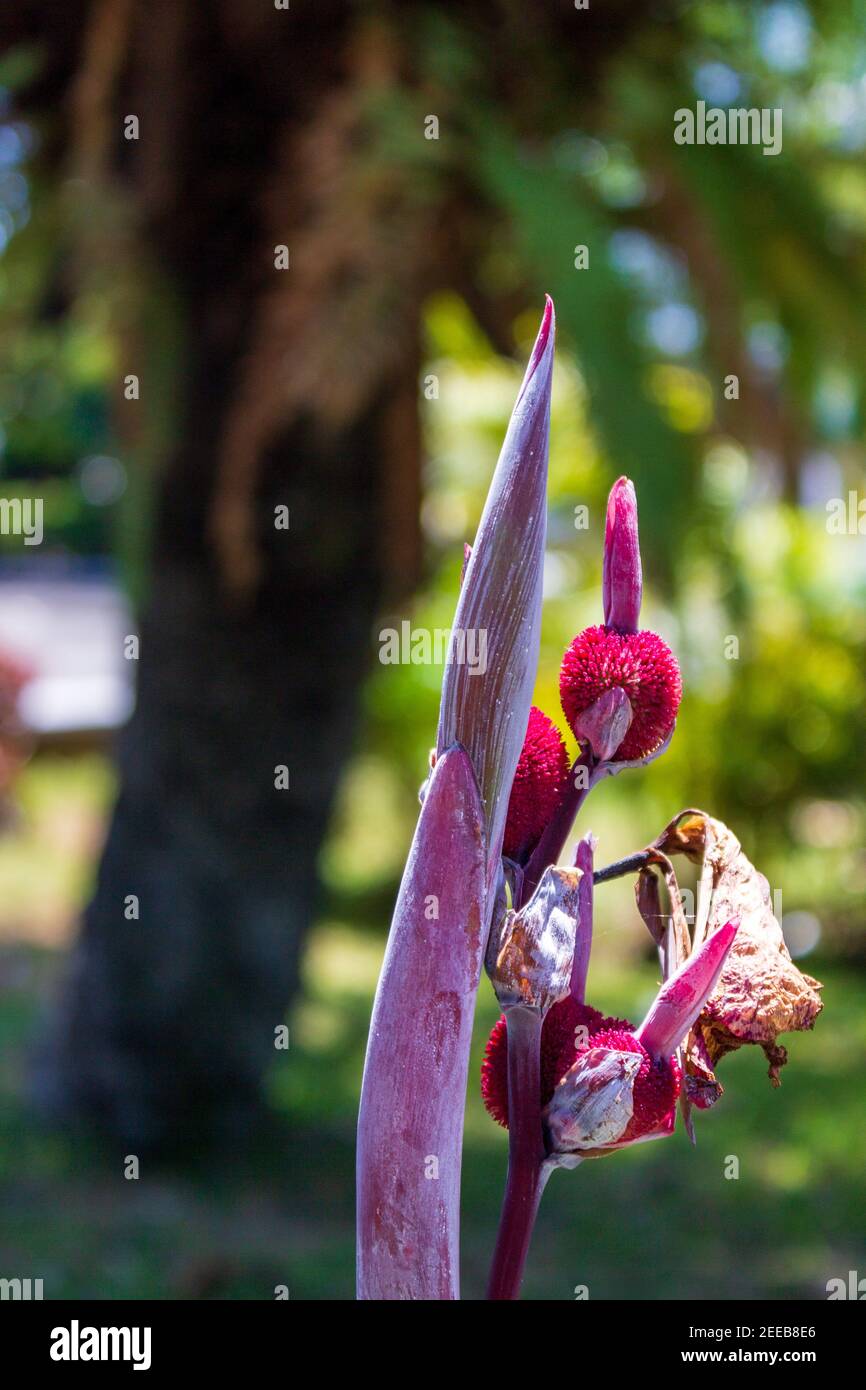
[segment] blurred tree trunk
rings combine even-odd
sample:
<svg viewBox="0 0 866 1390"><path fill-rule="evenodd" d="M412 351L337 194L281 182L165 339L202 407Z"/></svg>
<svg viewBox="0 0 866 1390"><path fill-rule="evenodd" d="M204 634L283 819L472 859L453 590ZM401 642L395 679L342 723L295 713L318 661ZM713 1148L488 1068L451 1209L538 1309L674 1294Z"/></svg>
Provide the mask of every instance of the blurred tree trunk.
<svg viewBox="0 0 866 1390"><path fill-rule="evenodd" d="M283 478L296 466L323 481L310 493L310 514L321 517L331 539L317 558L314 544L273 542L255 602L236 609L226 602L218 574L165 511L156 540L152 589L140 626L141 650L137 709L119 744L120 789L92 903L88 907L40 1083L53 1108L88 1114L133 1145L192 1142L246 1119L274 1050L274 1033L296 986L299 948L315 904L316 858L342 765L351 747L359 683L365 670L378 587L369 538L376 534L373 480L377 458L375 414L323 450L298 426L275 443L271 462ZM205 464L221 417L212 414L166 478L166 498L196 456ZM276 789L275 772L288 768L290 788ZM298 499L304 490L300 477L288 495Z"/></svg>
<svg viewBox="0 0 866 1390"><path fill-rule="evenodd" d="M141 11L122 0L82 7L77 67L69 77L73 137L67 159L82 206L74 258L86 283L98 277L120 303L121 374L141 373L141 401L118 403L118 430L141 461L160 430L151 413L172 408L171 447L157 478L148 593L140 621L137 708L119 746L119 791L95 890L37 1072L37 1092L50 1113L93 1118L132 1148L191 1143L241 1130L250 1117L298 976L299 950L314 907L317 853L355 730L360 685L373 649L372 622L380 604L411 586L418 558L417 322L431 237L418 237L418 213L385 181L357 173L364 146L361 110L371 84L388 84L391 59L384 31L355 31L331 6L316 21L259 7L161 0ZM129 112L139 117L139 139L125 143L122 132ZM168 392L158 390L161 353L172 363ZM275 267L277 245L289 246L290 269ZM288 530L274 525L277 508L288 508Z"/></svg>
<svg viewBox="0 0 866 1390"><path fill-rule="evenodd" d="M619 0L576 16L569 0L544 8L532 22L508 1L351 5L331 0L279 9L269 0L151 0L19 0L0 14L2 43L37 44L41 64L24 103L42 119L41 166L58 192L58 223L69 230L69 246L56 246L56 279L114 306L119 386L130 372L141 378L141 400L118 399L117 420L139 506L142 477L152 482L154 522L147 559L149 590L142 610L137 710L119 746L120 790L94 894L37 1078L47 1108L95 1117L129 1145L201 1140L204 1130L233 1130L254 1104L279 1024L296 983L299 950L315 894L315 861L342 765L349 754L376 609L403 598L417 580L419 499L418 338L423 299L442 285L459 288L499 351L508 350L515 308L526 303L526 285L477 273L502 238L503 215L473 183L474 126L455 120L454 102L478 103L474 77L436 77L435 29L444 12L466 30L509 124L528 133L571 122L592 96L603 59L640 20L640 9ZM559 66L568 104L556 118L547 85ZM441 146L422 138L429 111L443 113ZM462 61L445 29L438 38L457 73ZM289 508L290 530L273 525L278 506ZM288 768L289 788L274 787L278 767Z"/></svg>

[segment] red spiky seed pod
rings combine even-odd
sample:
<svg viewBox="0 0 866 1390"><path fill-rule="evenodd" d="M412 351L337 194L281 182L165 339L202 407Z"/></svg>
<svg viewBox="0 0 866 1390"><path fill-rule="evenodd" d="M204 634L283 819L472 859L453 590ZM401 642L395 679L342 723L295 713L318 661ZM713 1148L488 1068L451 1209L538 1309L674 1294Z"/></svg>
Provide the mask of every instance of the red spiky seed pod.
<svg viewBox="0 0 866 1390"><path fill-rule="evenodd" d="M569 759L562 736L553 721L537 707L531 706L526 735L511 790L503 843L503 854L510 858L519 861L526 857L536 843L555 809L569 772Z"/></svg>
<svg viewBox="0 0 866 1390"><path fill-rule="evenodd" d="M679 1095L681 1084L681 1071L675 1055L665 1059L653 1059L628 1026L602 1030L593 1036L593 1046L624 1052L631 1052L641 1055L641 1064L634 1082L632 1118L618 1142L628 1143L654 1131L672 1110Z"/></svg>
<svg viewBox="0 0 866 1390"><path fill-rule="evenodd" d="M548 1104L558 1083L582 1052L590 1046L640 1054L642 1061L634 1083L632 1119L618 1142L627 1143L654 1131L670 1113L679 1094L682 1074L675 1058L654 1060L635 1037L632 1025L627 1021L602 1015L598 1010L569 998L552 1007L544 1021L541 1038L541 1106ZM489 1113L503 1127L508 1128L507 1041L505 1016L495 1024L488 1041L481 1071L482 1098Z"/></svg>
<svg viewBox="0 0 866 1390"><path fill-rule="evenodd" d="M579 716L609 690L619 686L626 692L632 708L631 724L613 756L618 761L631 761L647 756L656 750L672 731L682 694L682 683L677 661L667 644L653 632L645 630L625 634L600 625L588 628L576 636L564 655L560 675L560 693L563 710L572 728Z"/></svg>
<svg viewBox="0 0 866 1390"><path fill-rule="evenodd" d="M545 1017L542 1030L541 1063L541 1105L549 1101L558 1082L575 1060L580 1042L586 1037L590 1038L602 1030L629 1026L625 1021L604 1016L597 1010L570 997L554 1004ZM481 1086L484 1103L491 1116L503 1127L508 1127L507 1078L507 1049L506 1020L503 1014L494 1026L489 1037L481 1070ZM578 1035L578 1028L586 1029L586 1033Z"/></svg>

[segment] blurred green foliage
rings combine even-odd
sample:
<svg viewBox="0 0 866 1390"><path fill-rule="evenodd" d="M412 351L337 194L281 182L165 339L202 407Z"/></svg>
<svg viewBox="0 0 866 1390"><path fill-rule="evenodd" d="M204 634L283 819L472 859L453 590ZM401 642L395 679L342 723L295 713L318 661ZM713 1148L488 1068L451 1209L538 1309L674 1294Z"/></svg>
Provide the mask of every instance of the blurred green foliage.
<svg viewBox="0 0 866 1390"><path fill-rule="evenodd" d="M582 825L611 825L598 853L605 863L646 844L681 807L698 805L729 822L778 893L784 911L811 911L845 953L862 951L861 924L866 891L863 838L866 753L862 738L866 677L862 656L866 636L861 537L828 535L825 511L760 496L758 464L732 439L712 439L698 464L692 521L675 535L665 535L674 574L669 588L658 586L651 558L646 565L643 621L669 640L683 667L685 694L674 740L665 758L644 771L624 775L597 788L581 816ZM429 579L409 610L382 621L384 626L408 616L420 628L447 628L452 619L464 538L471 538L520 375L520 368L491 357L460 300L448 295L430 304L427 373L438 377L439 396L424 407L429 452L423 518L431 559ZM363 886L398 872L415 812L415 796L435 728L440 668L374 664L367 691L367 722L362 755L346 781L336 837L325 852L325 872L334 889ZM600 619L600 570L605 498L612 474L593 436L586 383L565 352L556 370L552 426L549 542L542 646L536 699L566 730L558 699L558 663L574 632ZM674 417L690 420L702 410L704 380L696 371L673 366L658 382Z"/></svg>
<svg viewBox="0 0 866 1390"><path fill-rule="evenodd" d="M417 28L428 87L378 113L388 160L403 162L407 178L460 179L495 211L497 233L478 253L482 291L525 305L513 326L520 357L531 344L544 289L555 294L558 324L558 362L553 405L548 568L537 702L562 724L556 681L562 652L575 631L598 619L604 500L614 477L626 471L637 483L645 564L644 622L669 640L683 667L685 696L672 749L657 765L599 788L583 813L582 824L610 823L599 857L610 860L645 843L681 806L698 805L729 822L774 888L782 912L812 913L835 948L863 959L866 798L866 516L841 535L827 525L833 498L866 497L863 462L866 284L866 42L843 4L735 6L710 0L680 8L618 48L588 93L572 90L569 53L541 52L542 37L524 27L528 75L504 106L473 28L429 13ZM424 380L438 385L424 393L426 581L411 607L382 621L441 628L452 621L463 543L472 539L521 370L497 354L458 293L442 293L427 305ZM404 847L435 722L440 669L376 665L368 687L364 757L347 781L336 841L325 852L325 872L334 891L361 890L365 867L349 849L353 814L369 819L370 803L383 806L381 833L365 831L369 883L400 867L394 829L402 816ZM709 105L781 108L784 118L783 153L768 158L754 146L692 147L673 144L673 111L700 99ZM428 153L408 136L424 110L440 112L441 134ZM725 399L730 372L739 374L741 399ZM589 269L575 269L575 249L589 246Z"/></svg>
<svg viewBox="0 0 866 1390"><path fill-rule="evenodd" d="M761 1058L745 1051L723 1062L724 1101L704 1121L694 1154L683 1136L556 1177L545 1200L527 1279L528 1297L568 1298L575 1284L589 1283L593 1297L822 1297L826 1280L862 1266L862 1090L866 784L866 536L828 531L827 501L866 493L864 470L866 319L866 15L863 4L700 2L670 6L606 55L589 90L575 89L571 51L551 52L522 4L509 13L527 64L503 95L473 24L407 5L401 19L423 80L370 110L378 136L372 157L391 164L433 207L443 187L458 190L468 238L482 209L474 288L516 342L510 358L481 326L465 286L435 294L426 306L423 374L425 579L411 604L381 621L447 629L453 619L464 541L472 539L546 289L556 295L559 344L553 403L548 562L537 702L562 724L556 683L562 651L577 630L599 620L604 502L613 479L627 471L637 483L645 561L644 621L668 639L683 665L685 696L671 750L651 768L609 780L592 794L579 823L599 834L601 863L645 845L680 808L696 804L729 823L790 914L810 914L821 926L818 950L802 964L826 980L826 1009L813 1034L794 1037L782 1092L770 1092ZM273 1072L272 1099L285 1128L263 1156L175 1183L107 1184L92 1152L32 1130L20 1103L25 1041L41 991L41 963L24 963L4 997L0 1156L7 1184L4 1269L44 1269L53 1296L269 1296L274 1283L288 1282L294 1298L352 1295L352 1135L372 988L435 729L441 671L434 666L380 666L373 632L363 727L321 862L329 919L313 936L290 1058ZM14 181L29 168L28 131L18 129L23 153L0 174L0 222L9 242L0 265L0 415L4 496L34 478L54 489L52 543L84 554L119 541L80 494L81 462L111 449L105 398L117 385L103 284L55 313L58 190ZM600 889L591 997L606 1010L639 1016L655 975L627 882ZM482 1289L504 1175L504 1137L483 1113L473 1085L467 1127L465 1284L471 1296ZM783 108L784 150L776 159L744 146L704 150L673 145L673 110L697 102ZM23 869L35 875L39 765L26 785ZM25 80L34 54L6 55L0 87ZM483 984L473 1075L494 1009ZM123 543L141 556L144 507L137 504ZM441 139L424 144L417 137L428 111L440 113ZM719 1182L726 1154L741 1157L741 1180ZM728 373L741 374L742 401L724 400ZM130 494L139 499L148 479L130 467ZM575 269L575 246L589 245L590 270ZM64 861L64 884L83 877Z"/></svg>
<svg viewBox="0 0 866 1390"><path fill-rule="evenodd" d="M368 169L384 168L434 214L444 198L471 253L475 283L436 294L425 309L426 355L419 388L427 450L424 490L425 581L410 608L381 619L446 629L453 614L463 542L472 538L545 289L556 295L559 341L551 465L549 558L538 702L558 718L557 669L564 646L580 627L597 620L602 513L610 482L626 471L638 486L647 585L644 618L671 642L684 668L685 698L674 744L662 763L595 794L614 809L618 833L600 852L610 858L648 839L680 806L696 802L730 822L789 908L813 911L848 949L857 949L866 882L863 836L866 774L866 534L833 535L826 527L830 499L866 495L863 464L866 327L866 41L849 4L779 0L753 7L705 0L663 10L652 23L622 24L617 43L604 43L590 84L576 87L574 52L550 46L544 24L527 25L522 7L499 7L499 41L526 54L505 94L475 19L408 5L396 23L417 74L371 97ZM30 49L6 53L0 74L0 339L0 481L10 497L38 483L47 500L47 551L118 554L121 571L140 594L153 476L171 433L170 360L148 364L149 388L165 401L159 438L142 439L131 457L111 438L107 397L119 388L116 330L143 308L171 323L172 306L148 271L138 291L108 258L77 282L63 258L79 219L69 187L39 175L40 132L13 116L12 93L31 77L40 55ZM327 879L335 892L385 889L399 868L435 723L439 668L379 666L374 633L362 758L347 780L336 840L323 852ZM682 147L673 141L673 112L705 103L780 108L784 117L783 152L771 158L754 146ZM388 826L353 849L352 810L366 821L365 785ZM741 400L725 400L724 382L731 371L740 374ZM430 111L438 113L439 139L418 139ZM496 350L467 301L497 328ZM589 268L575 267L575 248L586 245ZM515 342L514 361L501 355L503 334ZM99 219L113 225L123 215L106 205ZM0 536L7 553L20 539Z"/></svg>

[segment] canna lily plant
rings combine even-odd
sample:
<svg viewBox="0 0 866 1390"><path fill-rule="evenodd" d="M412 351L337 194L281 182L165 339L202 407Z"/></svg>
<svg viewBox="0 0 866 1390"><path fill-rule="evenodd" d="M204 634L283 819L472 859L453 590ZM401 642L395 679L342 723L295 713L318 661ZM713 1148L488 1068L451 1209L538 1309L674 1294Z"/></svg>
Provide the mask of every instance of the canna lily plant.
<svg viewBox="0 0 866 1390"><path fill-rule="evenodd" d="M786 1058L778 1034L811 1027L821 1007L818 984L793 966L771 909L769 889L727 827L698 810L682 811L650 845L607 869L594 870L596 841L585 833L564 865L560 862L581 805L599 780L659 758L672 738L683 689L676 657L659 635L639 628L642 580L635 488L621 477L609 494L604 541L601 623L578 634L565 652L560 673L560 703L580 749L572 765L555 722L531 704L539 652L550 405L555 325L549 297L472 549L467 554L444 676L436 745L392 922L372 1015L361 1095L357 1152L357 1292L361 1299L458 1299L462 1131L475 1000L484 967L503 1011L487 1043L481 1078L483 1104L509 1135L508 1173L487 1295L494 1300L517 1299L539 1202L551 1172L674 1133L678 1110L694 1142L693 1112L713 1105L723 1093L714 1069L724 1054L749 1042L763 1046L774 1086ZM657 947L662 985L641 1024L605 1015L586 1001L596 887L622 874L635 874L637 909ZM679 853L702 865L698 907L690 930L672 861ZM460 660L467 633L484 634L487 657L483 672Z"/></svg>

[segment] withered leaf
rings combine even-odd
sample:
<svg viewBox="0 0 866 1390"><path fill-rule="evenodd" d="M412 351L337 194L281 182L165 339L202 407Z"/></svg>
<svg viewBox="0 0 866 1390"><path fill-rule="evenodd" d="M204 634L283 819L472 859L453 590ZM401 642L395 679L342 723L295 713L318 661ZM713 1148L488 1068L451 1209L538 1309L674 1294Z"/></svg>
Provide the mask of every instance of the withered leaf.
<svg viewBox="0 0 866 1390"><path fill-rule="evenodd" d="M703 1032L696 1027L691 1032L687 1041L683 1056L684 1087L680 1097L686 1096L689 1106L693 1105L700 1109L710 1109L723 1094L724 1089L715 1076Z"/></svg>
<svg viewBox="0 0 866 1390"><path fill-rule="evenodd" d="M799 971L791 959L772 909L768 881L750 863L733 833L723 823L696 809L679 813L653 845L664 854L683 853L694 862L702 863L693 945L693 950L728 921L739 921L740 927L720 979L690 1036L686 1048L687 1089L697 1105L712 1104L720 1092L712 1070L721 1057L747 1043L761 1045L769 1062L769 1076L774 1086L780 1084L779 1071L788 1058L785 1048L776 1043L780 1033L810 1029L822 1007L818 992L820 983Z"/></svg>

